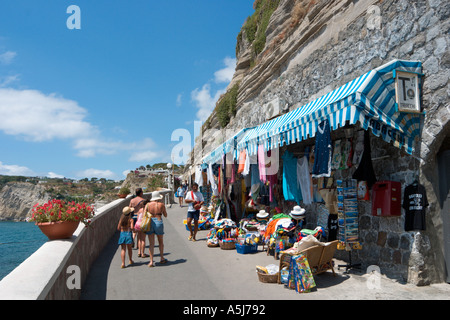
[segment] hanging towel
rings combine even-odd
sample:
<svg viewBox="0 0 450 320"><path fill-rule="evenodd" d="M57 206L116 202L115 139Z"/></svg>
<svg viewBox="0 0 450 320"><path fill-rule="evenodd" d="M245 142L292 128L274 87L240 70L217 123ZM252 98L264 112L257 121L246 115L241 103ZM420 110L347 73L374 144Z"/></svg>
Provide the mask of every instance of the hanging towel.
<svg viewBox="0 0 450 320"><path fill-rule="evenodd" d="M247 153L247 150L244 150L246 156L245 159L244 169L242 173L245 176L249 175L250 171L250 157Z"/></svg>
<svg viewBox="0 0 450 320"><path fill-rule="evenodd" d="M266 181L266 159L264 148L264 147L262 144L258 146L258 161L259 175L261 182L265 183Z"/></svg>
<svg viewBox="0 0 450 320"><path fill-rule="evenodd" d="M312 198L313 190L311 177L309 171L309 166L308 162L309 162L308 158L305 156L303 157L298 159L297 164L298 183L301 187L300 188L302 194L303 202L306 205L312 204Z"/></svg>
<svg viewBox="0 0 450 320"><path fill-rule="evenodd" d="M297 159L293 155L293 154L287 151L282 155L283 163L283 194L286 201L295 201L299 206L302 199L301 194L298 189L297 178Z"/></svg>
<svg viewBox="0 0 450 320"><path fill-rule="evenodd" d="M240 152L239 159L239 164L237 173L243 173L245 168L246 160L246 154L245 150L243 150Z"/></svg>

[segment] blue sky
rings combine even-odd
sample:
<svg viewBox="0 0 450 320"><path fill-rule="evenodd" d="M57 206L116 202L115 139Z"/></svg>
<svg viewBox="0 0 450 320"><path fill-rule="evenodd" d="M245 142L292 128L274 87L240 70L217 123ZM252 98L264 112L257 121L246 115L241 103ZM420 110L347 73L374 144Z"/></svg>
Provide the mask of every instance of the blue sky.
<svg viewBox="0 0 450 320"><path fill-rule="evenodd" d="M190 133L193 143L195 123L206 119L212 110L219 95L224 92L234 71L236 38L246 18L253 13L253 0L175 0L169 1L137 0L1 0L0 8L0 174L80 178L88 177L124 179L123 173L142 165L171 161L172 148L182 141L171 141L172 134L178 129ZM80 29L68 29L66 20L76 17L73 11L66 12L70 5L76 5L80 10Z"/></svg>

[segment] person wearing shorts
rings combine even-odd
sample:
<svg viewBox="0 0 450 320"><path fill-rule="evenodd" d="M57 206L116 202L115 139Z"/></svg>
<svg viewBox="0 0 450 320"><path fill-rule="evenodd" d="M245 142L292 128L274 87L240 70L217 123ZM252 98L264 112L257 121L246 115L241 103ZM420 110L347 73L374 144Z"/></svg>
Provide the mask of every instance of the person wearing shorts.
<svg viewBox="0 0 450 320"><path fill-rule="evenodd" d="M157 235L160 254L160 263L163 264L167 262L167 259L164 258L164 241L163 243L164 227L162 217L163 216L167 218L167 212L164 203L160 202L163 198L161 194L157 191L152 193L152 197L150 201L146 206L145 211L151 213L151 226L150 231L146 232L149 238L150 263L149 263L148 267L154 267L154 263L153 259L154 255L155 235Z"/></svg>
<svg viewBox="0 0 450 320"><path fill-rule="evenodd" d="M198 222L200 214L200 209L204 202L204 199L202 193L198 191L198 184L194 183L191 191L186 192L185 202L188 203L187 221L187 225L190 232L190 237L189 235L188 240L196 242L196 236L198 229ZM192 221L194 221L194 228L192 228Z"/></svg>

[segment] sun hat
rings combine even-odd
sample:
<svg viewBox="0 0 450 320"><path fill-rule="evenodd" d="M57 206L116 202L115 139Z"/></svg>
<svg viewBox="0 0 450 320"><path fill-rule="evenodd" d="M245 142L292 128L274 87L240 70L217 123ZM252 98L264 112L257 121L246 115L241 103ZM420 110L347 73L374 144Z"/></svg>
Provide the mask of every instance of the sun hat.
<svg viewBox="0 0 450 320"><path fill-rule="evenodd" d="M127 216L132 212L134 212L134 208L132 208L128 206L127 206L123 208L123 214Z"/></svg>
<svg viewBox="0 0 450 320"><path fill-rule="evenodd" d="M291 218L298 220L304 218L305 216L305 209L300 207L301 206L295 206L291 212L290 213Z"/></svg>
<svg viewBox="0 0 450 320"><path fill-rule="evenodd" d="M269 217L269 213L268 213L264 210L260 210L256 216L256 217L260 219L264 219Z"/></svg>
<svg viewBox="0 0 450 320"><path fill-rule="evenodd" d="M157 201L162 199L163 197L160 193L159 191L154 191L153 193L152 191L152 196L150 200L151 201Z"/></svg>

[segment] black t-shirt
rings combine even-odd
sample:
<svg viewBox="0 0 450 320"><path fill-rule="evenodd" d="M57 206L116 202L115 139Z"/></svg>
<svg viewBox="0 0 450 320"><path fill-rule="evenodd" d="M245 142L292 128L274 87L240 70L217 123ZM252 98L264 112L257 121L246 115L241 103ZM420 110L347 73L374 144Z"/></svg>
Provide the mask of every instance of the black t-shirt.
<svg viewBox="0 0 450 320"><path fill-rule="evenodd" d="M405 212L405 231L418 230L426 230L425 218L425 214L426 208L429 204L427 198L425 189L422 185L418 184L411 184L405 188L404 193L403 203L402 207L404 208Z"/></svg>
<svg viewBox="0 0 450 320"><path fill-rule="evenodd" d="M329 242L337 239L338 225L338 215L336 214L329 214L328 221L328 236L327 241Z"/></svg>

